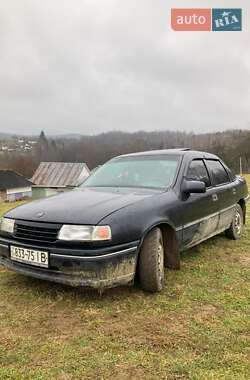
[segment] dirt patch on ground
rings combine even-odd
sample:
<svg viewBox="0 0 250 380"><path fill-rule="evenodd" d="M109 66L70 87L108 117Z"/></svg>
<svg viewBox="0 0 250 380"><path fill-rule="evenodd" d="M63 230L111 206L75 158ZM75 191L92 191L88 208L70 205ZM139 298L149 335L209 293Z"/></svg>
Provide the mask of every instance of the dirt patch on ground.
<svg viewBox="0 0 250 380"><path fill-rule="evenodd" d="M250 269L250 253L245 254L247 255L242 255L238 256L238 260L237 261L239 262L245 267L249 269Z"/></svg>
<svg viewBox="0 0 250 380"><path fill-rule="evenodd" d="M219 310L219 309L212 305L208 304L209 305L201 305L199 308L195 308L195 309L193 313L193 318L196 322L200 323L205 322L211 322L215 319L219 318L223 313L223 310Z"/></svg>
<svg viewBox="0 0 250 380"><path fill-rule="evenodd" d="M130 345L147 345L156 350L160 349L161 350L168 347L174 347L178 339L186 339L188 335L184 316L182 319L180 315L164 316L160 316L153 312L147 315L132 315L128 318L121 314L114 315L103 321L99 328L101 333L113 338L124 340Z"/></svg>

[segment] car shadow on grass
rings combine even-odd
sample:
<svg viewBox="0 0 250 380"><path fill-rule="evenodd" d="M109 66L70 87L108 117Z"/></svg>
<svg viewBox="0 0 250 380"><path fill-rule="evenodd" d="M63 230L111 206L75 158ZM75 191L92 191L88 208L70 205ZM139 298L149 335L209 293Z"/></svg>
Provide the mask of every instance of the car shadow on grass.
<svg viewBox="0 0 250 380"><path fill-rule="evenodd" d="M117 299L125 299L139 293L143 293L136 281L135 285L121 286L113 288L109 288L105 289L101 292L96 289L94 289L83 287L75 287L33 278L12 272L6 270L5 274L4 285L10 290L15 291L15 289L22 290L22 292L37 295L41 298L55 300L59 298L69 299L88 300L96 301Z"/></svg>

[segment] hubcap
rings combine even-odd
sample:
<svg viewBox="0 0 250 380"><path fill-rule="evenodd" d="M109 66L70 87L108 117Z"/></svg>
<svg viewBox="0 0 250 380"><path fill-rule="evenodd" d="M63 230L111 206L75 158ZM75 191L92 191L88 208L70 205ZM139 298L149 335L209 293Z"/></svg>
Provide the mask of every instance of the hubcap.
<svg viewBox="0 0 250 380"><path fill-rule="evenodd" d="M241 216L239 212L236 212L234 220L234 228L237 235L240 235L242 230L242 223Z"/></svg>
<svg viewBox="0 0 250 380"><path fill-rule="evenodd" d="M164 276L164 250L163 246L161 242L159 242L158 249L158 264L159 278L161 283L163 282Z"/></svg>

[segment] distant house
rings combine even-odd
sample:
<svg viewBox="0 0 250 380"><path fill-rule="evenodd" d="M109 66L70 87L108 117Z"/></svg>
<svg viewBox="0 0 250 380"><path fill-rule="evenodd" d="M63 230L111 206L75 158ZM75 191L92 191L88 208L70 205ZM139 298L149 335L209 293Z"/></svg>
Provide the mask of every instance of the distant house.
<svg viewBox="0 0 250 380"><path fill-rule="evenodd" d="M33 198L41 198L49 196L55 194L59 192L70 190L78 186L90 175L90 171L85 163L74 163L52 162L41 162L39 166L35 172L31 180L33 184Z"/></svg>
<svg viewBox="0 0 250 380"><path fill-rule="evenodd" d="M23 199L28 197L32 197L32 183L24 177L21 175L11 170L0 170L0 201L14 201Z"/></svg>

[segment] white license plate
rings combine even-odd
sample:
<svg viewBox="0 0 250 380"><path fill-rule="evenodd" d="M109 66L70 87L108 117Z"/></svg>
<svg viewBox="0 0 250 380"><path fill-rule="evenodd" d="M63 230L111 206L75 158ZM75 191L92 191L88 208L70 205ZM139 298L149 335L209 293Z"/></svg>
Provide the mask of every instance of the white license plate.
<svg viewBox="0 0 250 380"><path fill-rule="evenodd" d="M40 251L24 248L14 246L10 246L10 256L11 260L42 267L44 267L48 268L49 260L49 256L48 252Z"/></svg>

